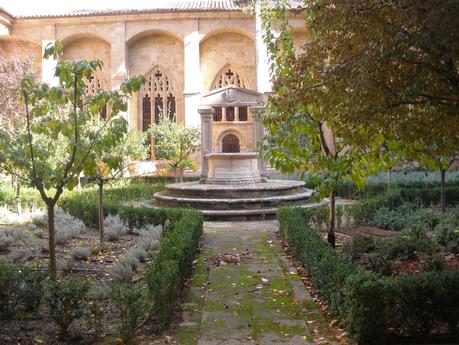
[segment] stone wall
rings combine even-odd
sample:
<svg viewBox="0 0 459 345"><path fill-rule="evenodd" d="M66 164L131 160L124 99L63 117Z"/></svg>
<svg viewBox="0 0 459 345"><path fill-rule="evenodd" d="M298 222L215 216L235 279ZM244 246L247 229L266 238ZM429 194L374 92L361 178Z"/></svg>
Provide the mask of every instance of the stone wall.
<svg viewBox="0 0 459 345"><path fill-rule="evenodd" d="M250 88L264 92L271 89L257 84L257 73L266 73L266 68L257 69L256 24L253 15L246 13L230 11L226 12L197 12L151 13L37 18L16 18L9 28L9 33L14 36L0 36L0 55L27 57L32 53L37 67L42 67L44 81L53 80L44 76L52 73L53 62L41 62L42 49L49 42L59 40L63 42L65 55L63 59L92 59L96 57L104 62L103 80L108 87L116 88L128 76L148 74L155 66L159 66L174 83L178 91L177 105L178 121L193 125L201 123L197 110L202 94L209 90L215 77L224 66L231 65L238 69ZM221 151L221 137L225 131L234 131L241 139L241 151L253 151L253 126L250 120L246 123L232 123L224 122L216 124L213 137L213 151ZM130 98L128 119L131 128L140 128L139 123L141 107L138 94ZM296 50L305 42L306 36L302 16L292 18ZM266 78L261 78L258 84L265 82Z"/></svg>
<svg viewBox="0 0 459 345"><path fill-rule="evenodd" d="M98 59L102 61L103 65L101 72L99 74L103 79L104 87L110 90L111 82L110 78L111 68L111 48L110 43L98 38L88 36L73 40L64 44L64 50L63 59L69 61L82 59L89 60Z"/></svg>
<svg viewBox="0 0 459 345"><path fill-rule="evenodd" d="M252 88L256 88L256 65L255 44L254 40L240 34L231 32L229 33L222 33L216 34L202 41L200 45L201 67L201 71L203 84L202 86L203 90L209 90L214 79L217 74L225 65L232 64L240 69Z"/></svg>
<svg viewBox="0 0 459 345"><path fill-rule="evenodd" d="M0 56L10 59L11 58L16 58L23 62L31 60L33 68L37 73L38 77L41 72L41 46L17 36L12 36L6 35L4 36L0 36Z"/></svg>

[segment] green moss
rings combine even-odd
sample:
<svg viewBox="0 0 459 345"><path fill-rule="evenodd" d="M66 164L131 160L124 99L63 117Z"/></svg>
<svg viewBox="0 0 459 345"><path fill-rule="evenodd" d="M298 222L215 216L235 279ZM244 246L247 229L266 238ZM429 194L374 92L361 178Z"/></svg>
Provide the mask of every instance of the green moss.
<svg viewBox="0 0 459 345"><path fill-rule="evenodd" d="M213 311L224 310L225 308L225 306L223 304L213 301L206 299L204 303L204 310L209 311Z"/></svg>
<svg viewBox="0 0 459 345"><path fill-rule="evenodd" d="M197 274L199 275L195 275L195 276L192 280L191 285L194 286L199 287L203 286L206 281L207 281L208 277L208 275L206 274Z"/></svg>
<svg viewBox="0 0 459 345"><path fill-rule="evenodd" d="M174 337L177 342L176 342L177 344L186 345L196 345L198 342L199 338L200 337L187 334L185 335L178 335L175 337Z"/></svg>

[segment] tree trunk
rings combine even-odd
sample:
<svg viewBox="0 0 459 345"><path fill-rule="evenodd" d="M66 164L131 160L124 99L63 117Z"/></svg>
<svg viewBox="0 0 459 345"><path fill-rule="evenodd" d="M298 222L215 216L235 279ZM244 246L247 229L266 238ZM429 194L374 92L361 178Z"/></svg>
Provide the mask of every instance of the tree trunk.
<svg viewBox="0 0 459 345"><path fill-rule="evenodd" d="M181 170L177 167L174 167L174 175L175 181L176 183L181 182L180 171Z"/></svg>
<svg viewBox="0 0 459 345"><path fill-rule="evenodd" d="M103 252L104 242L104 196L103 191L104 181L102 180L98 182L99 188L99 253Z"/></svg>
<svg viewBox="0 0 459 345"><path fill-rule="evenodd" d="M179 173L179 182L182 183L183 183L183 178L185 169L184 168L180 168Z"/></svg>
<svg viewBox="0 0 459 345"><path fill-rule="evenodd" d="M54 224L55 216L55 204L51 202L52 203L47 203L48 225L49 248L49 258L50 256L49 266L50 274L52 279L55 279L56 275L56 263L55 240L55 222Z"/></svg>
<svg viewBox="0 0 459 345"><path fill-rule="evenodd" d="M441 206L441 212L445 213L446 211L446 204L445 185L445 181L446 171L445 169L441 169L441 188L440 186L441 192L441 198L440 202Z"/></svg>
<svg viewBox="0 0 459 345"><path fill-rule="evenodd" d="M16 211L18 215L20 215L22 211L20 199L20 192L21 186L19 181L20 180L16 181L16 197L15 195L16 201Z"/></svg>
<svg viewBox="0 0 459 345"><path fill-rule="evenodd" d="M335 192L333 189L330 194L329 201L329 213L328 232L327 239L330 245L331 245L334 249L336 244L335 231Z"/></svg>

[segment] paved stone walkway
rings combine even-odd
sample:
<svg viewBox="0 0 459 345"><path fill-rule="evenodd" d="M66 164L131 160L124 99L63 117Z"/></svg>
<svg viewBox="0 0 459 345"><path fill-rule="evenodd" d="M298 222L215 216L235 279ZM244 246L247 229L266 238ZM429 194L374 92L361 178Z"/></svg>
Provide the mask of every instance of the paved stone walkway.
<svg viewBox="0 0 459 345"><path fill-rule="evenodd" d="M257 222L205 222L205 236L202 250L197 262L196 273L185 305L184 320L172 335L173 342L183 345L252 344L338 344L321 312L311 297L277 241L275 233L279 227L276 221L261 221ZM240 264L231 263L208 267L207 258L226 253L237 255L247 250L249 258Z"/></svg>

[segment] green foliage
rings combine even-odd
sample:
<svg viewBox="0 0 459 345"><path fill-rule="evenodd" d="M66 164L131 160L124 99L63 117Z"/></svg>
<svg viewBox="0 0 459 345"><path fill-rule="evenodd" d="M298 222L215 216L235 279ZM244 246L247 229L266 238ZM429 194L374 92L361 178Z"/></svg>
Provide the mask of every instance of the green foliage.
<svg viewBox="0 0 459 345"><path fill-rule="evenodd" d="M53 320L59 328L60 337L66 336L68 328L72 322L80 318L84 315L84 308L87 295L89 289L89 285L87 281L71 276L66 276L58 280L52 280L47 284L46 304Z"/></svg>
<svg viewBox="0 0 459 345"><path fill-rule="evenodd" d="M413 224L420 222L424 213L426 212L418 208L417 205L409 203L404 203L395 209L391 209L386 207L382 207L375 212L371 221L370 224L384 229L396 231L400 231L408 227Z"/></svg>
<svg viewBox="0 0 459 345"><path fill-rule="evenodd" d="M41 303L44 290L44 281L47 275L37 270L23 267L8 265L4 263L0 262L0 319L13 317L22 312L28 313L37 311Z"/></svg>
<svg viewBox="0 0 459 345"><path fill-rule="evenodd" d="M155 151L156 159L162 159L171 161L170 166L176 173L178 169L187 168L194 168L194 164L191 160L190 155L197 151L200 145L200 133L198 127L185 127L166 116L162 116L159 123L151 125L148 131L155 143Z"/></svg>
<svg viewBox="0 0 459 345"><path fill-rule="evenodd" d="M358 235L353 237L351 241L347 242L344 247L344 252L354 259L361 258L363 254L367 254L373 252L377 247L376 241L372 236L364 235Z"/></svg>
<svg viewBox="0 0 459 345"><path fill-rule="evenodd" d="M434 235L438 243L445 248L450 252L455 254L459 253L459 218L452 216L444 216L436 226L435 228Z"/></svg>
<svg viewBox="0 0 459 345"><path fill-rule="evenodd" d="M90 255L91 257L91 249L87 247L77 246L73 248L72 247L71 253L72 257L77 260L86 260Z"/></svg>
<svg viewBox="0 0 459 345"><path fill-rule="evenodd" d="M132 344L137 334L141 322L146 315L146 307L147 301L142 288L126 283L117 283L111 285L110 299L117 310L119 314L119 321L118 332L125 344Z"/></svg>
<svg viewBox="0 0 459 345"><path fill-rule="evenodd" d="M37 311L40 306L44 292L46 274L38 270L38 266L33 268L23 268L16 272L16 276L15 299L16 311L33 312Z"/></svg>
<svg viewBox="0 0 459 345"><path fill-rule="evenodd" d="M373 219L376 212L380 209L384 207L391 209L395 208L403 204L403 199L400 190L391 190L383 194L370 198L365 198L357 202L351 206L349 210L351 214L356 225L365 225L370 224Z"/></svg>
<svg viewBox="0 0 459 345"><path fill-rule="evenodd" d="M24 208L30 209L38 207L44 207L44 204L38 191L34 189L30 188L26 188L22 187L19 196L19 201L20 205ZM9 181L2 181L0 184L0 205L8 208L12 210L16 209L16 194Z"/></svg>
<svg viewBox="0 0 459 345"><path fill-rule="evenodd" d="M4 319L9 317L14 312L13 299L14 299L15 279L16 272L13 267L5 264L0 261L0 318Z"/></svg>
<svg viewBox="0 0 459 345"><path fill-rule="evenodd" d="M131 186L120 188L120 191L107 192L107 200L104 206L104 214L106 218L109 215L119 215L120 219L125 222L130 230L143 228L148 225L163 225L168 220L173 224L187 212L182 209L152 208L150 207L135 207L127 206L122 202L124 201L123 192L126 187L126 194L138 197L138 201L143 199L144 191L135 184L131 189ZM63 197L60 206L67 212L75 217L80 219L89 227L97 227L98 221L98 203L95 191L81 193L75 192L69 193ZM148 190L147 195L162 187L155 185L151 186L147 185L144 187Z"/></svg>
<svg viewBox="0 0 459 345"><path fill-rule="evenodd" d="M380 344L394 336L406 336L427 335L449 326L449 334L455 334L459 317L459 305L455 302L459 297L459 272L446 270L425 273L415 276L399 276L387 277L363 272L353 264L349 256L332 250L304 218L307 213L298 208L281 208L278 214L281 232L287 240L292 251L307 269L316 288L326 302L331 313L337 317L352 337L362 344ZM375 244L369 240L361 238L355 248L361 248L357 252L374 252ZM389 273L387 263L381 255L373 258L373 265L378 267L381 273ZM422 233L414 231L407 243L417 241L422 244L425 239Z"/></svg>
<svg viewBox="0 0 459 345"><path fill-rule="evenodd" d="M203 219L201 213L194 211L184 211L183 216L166 232L161 244L161 250L156 257L155 261L148 269L146 275L150 296L153 306L153 316L156 320L158 327L163 328L171 319L175 312L177 298L182 294L184 286L184 282L192 273L192 265L202 234Z"/></svg>

